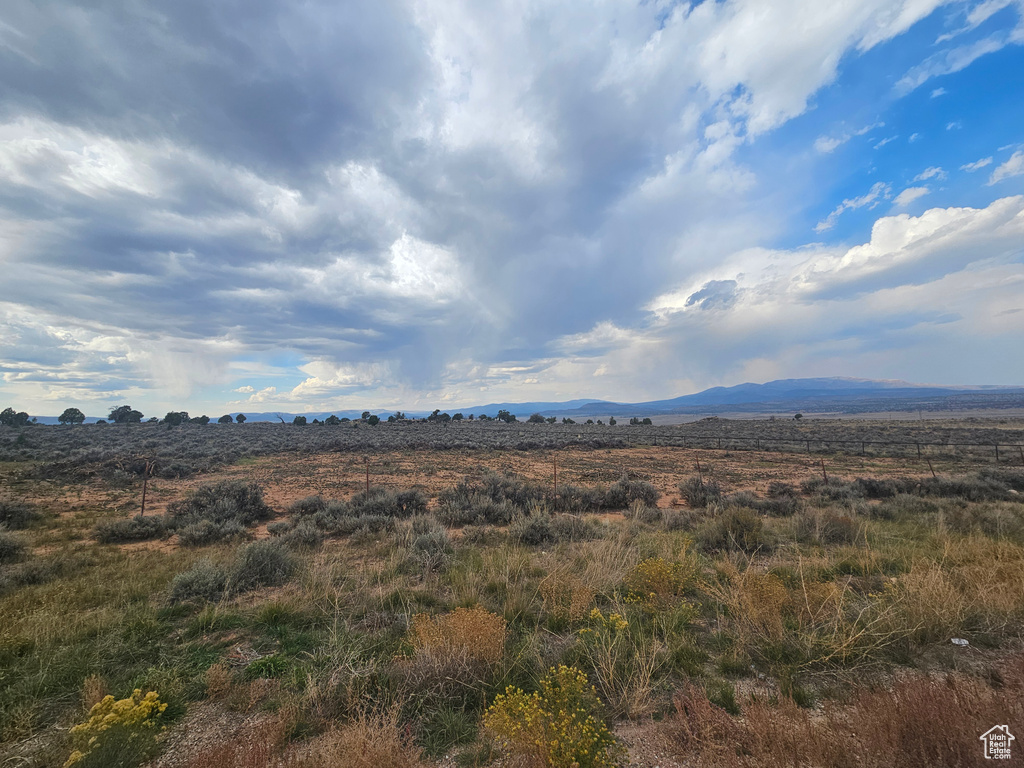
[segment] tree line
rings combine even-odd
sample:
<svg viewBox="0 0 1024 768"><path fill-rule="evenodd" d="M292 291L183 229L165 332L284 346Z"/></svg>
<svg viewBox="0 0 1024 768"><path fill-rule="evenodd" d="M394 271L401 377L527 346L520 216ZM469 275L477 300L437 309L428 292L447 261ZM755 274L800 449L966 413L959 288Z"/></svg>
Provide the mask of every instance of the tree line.
<svg viewBox="0 0 1024 768"><path fill-rule="evenodd" d="M519 422L517 416L506 409L499 410L496 416L457 413L453 415L436 409L429 415L419 419L410 419L401 410L385 417L388 423L433 423L446 425L463 421L500 421L507 424ZM296 426L305 426L309 424L333 426L360 422L374 427L382 421L380 416L364 411L358 420L332 415L321 421L315 418L310 422L306 416L295 416L291 423ZM145 417L143 413L126 404L111 409L106 419L97 420L98 424L114 423L119 424L141 423ZM154 417L148 418L147 423L160 423L172 426L187 424L208 425L211 420L206 414L192 418L187 411L170 411L161 419ZM37 422L25 412L17 412L10 406L0 412L0 425L18 427ZM70 406L58 418L58 423L65 425L76 425L84 423L86 417L80 409ZM237 423L242 424L247 420L244 414L240 413L233 417L228 413L216 419L219 424ZM527 419L527 423L557 423L557 417L545 417L535 412ZM651 418L639 419L635 417L630 419L630 425L652 425ZM560 423L570 425L578 423L571 418L563 417ZM618 423L614 417L609 417L608 424L613 426ZM595 424L593 420L588 419L585 424ZM604 422L599 419L595 422L600 426Z"/></svg>

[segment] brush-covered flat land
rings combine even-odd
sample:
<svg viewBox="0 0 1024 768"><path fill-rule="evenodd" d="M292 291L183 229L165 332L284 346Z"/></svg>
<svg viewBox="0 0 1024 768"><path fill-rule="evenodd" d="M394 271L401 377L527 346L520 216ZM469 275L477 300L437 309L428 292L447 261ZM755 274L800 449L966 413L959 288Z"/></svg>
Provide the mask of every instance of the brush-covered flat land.
<svg viewBox="0 0 1024 768"><path fill-rule="evenodd" d="M676 426L504 424L183 425L104 425L0 429L0 766L302 767L395 766L986 766L981 735L997 724L1024 731L1024 424L1013 420L882 422L717 421Z"/></svg>

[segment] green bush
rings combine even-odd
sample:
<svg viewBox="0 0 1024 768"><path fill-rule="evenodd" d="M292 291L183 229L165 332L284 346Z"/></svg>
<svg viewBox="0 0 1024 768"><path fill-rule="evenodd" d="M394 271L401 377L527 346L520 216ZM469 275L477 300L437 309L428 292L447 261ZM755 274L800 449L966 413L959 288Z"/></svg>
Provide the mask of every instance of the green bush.
<svg viewBox="0 0 1024 768"><path fill-rule="evenodd" d="M698 529L696 538L702 549L709 551L738 550L751 553L757 550L770 550L770 540L764 528L764 523L758 515L749 509L741 507L730 507L717 516L707 521Z"/></svg>
<svg viewBox="0 0 1024 768"><path fill-rule="evenodd" d="M229 520L222 522L216 522L209 520L201 520L178 529L179 542L184 546L202 546L220 542L245 535L246 529L242 524L234 520Z"/></svg>
<svg viewBox="0 0 1024 768"><path fill-rule="evenodd" d="M527 545L538 545L546 543L556 543L562 541L582 541L596 538L600 535L593 522L579 516L563 514L553 516L544 508L531 514L517 516L509 526L509 535L512 540Z"/></svg>
<svg viewBox="0 0 1024 768"><path fill-rule="evenodd" d="M0 526L13 530L22 529L42 516L31 506L25 502L11 498L0 498Z"/></svg>
<svg viewBox="0 0 1024 768"><path fill-rule="evenodd" d="M660 492L650 483L642 480L634 479L624 475L607 490L605 498L606 507L612 509L624 509L634 502L641 502L648 506L654 506L660 496Z"/></svg>
<svg viewBox="0 0 1024 768"><path fill-rule="evenodd" d="M224 481L219 483L201 486L184 498L169 505L166 516L169 528L178 529L198 522L209 522L219 525L231 522L243 527L248 527L273 517L273 511L263 500L262 490L258 484L239 481Z"/></svg>
<svg viewBox="0 0 1024 768"><path fill-rule="evenodd" d="M158 538L166 534L166 524L162 518L155 516L136 516L126 519L104 521L98 524L93 531L92 537L101 543L121 543L148 540Z"/></svg>
<svg viewBox="0 0 1024 768"><path fill-rule="evenodd" d="M0 563L6 563L13 562L21 558L24 553L26 548L23 542L17 537L4 531L0 531Z"/></svg>
<svg viewBox="0 0 1024 768"><path fill-rule="evenodd" d="M606 495L598 488L582 488L567 484L558 486L554 501L554 510L560 512L566 512L575 514L598 511L604 508L606 504Z"/></svg>
<svg viewBox="0 0 1024 768"><path fill-rule="evenodd" d="M706 481L699 477L690 477L680 483L678 487L681 495L688 505L695 508L704 508L714 503L718 503L722 498L721 486L715 481Z"/></svg>
<svg viewBox="0 0 1024 768"><path fill-rule="evenodd" d="M291 504L288 508L288 513L294 516L308 516L320 513L327 509L328 503L319 495L306 497Z"/></svg>
<svg viewBox="0 0 1024 768"><path fill-rule="evenodd" d="M351 512L352 516L385 516L397 518L406 518L416 514L421 514L427 511L427 500L423 493L417 490L392 491L385 489L373 489L359 493L353 497L350 503Z"/></svg>
<svg viewBox="0 0 1024 768"><path fill-rule="evenodd" d="M279 586L287 582L296 569L296 562L283 544L276 540L262 540L243 546L239 551L228 575L227 586L230 593L239 593L271 586Z"/></svg>
<svg viewBox="0 0 1024 768"><path fill-rule="evenodd" d="M170 592L170 598L173 603L196 600L211 601L219 599L225 591L227 580L227 573L225 569L205 558L200 560L188 570L175 576L171 583Z"/></svg>

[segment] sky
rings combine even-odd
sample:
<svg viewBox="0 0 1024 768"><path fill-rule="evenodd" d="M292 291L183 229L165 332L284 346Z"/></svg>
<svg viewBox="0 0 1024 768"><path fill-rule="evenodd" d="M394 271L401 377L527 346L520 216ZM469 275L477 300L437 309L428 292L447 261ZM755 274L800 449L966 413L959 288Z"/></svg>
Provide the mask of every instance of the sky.
<svg viewBox="0 0 1024 768"><path fill-rule="evenodd" d="M1024 385L1024 0L908 0L539 1L385 0L351 2L6 0L0 7L0 405L48 416L74 406L93 416L126 403L146 413L433 409L492 402L592 398L632 402L672 397L714 386L802 377L843 376L945 384Z"/></svg>

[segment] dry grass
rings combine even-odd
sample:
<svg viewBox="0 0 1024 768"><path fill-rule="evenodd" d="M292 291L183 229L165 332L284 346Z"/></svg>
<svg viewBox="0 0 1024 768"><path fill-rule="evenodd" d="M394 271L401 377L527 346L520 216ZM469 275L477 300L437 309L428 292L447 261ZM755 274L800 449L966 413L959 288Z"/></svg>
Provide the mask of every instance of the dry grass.
<svg viewBox="0 0 1024 768"><path fill-rule="evenodd" d="M411 630L411 641L418 655L423 654L439 657L464 656L487 665L494 665L500 662L504 654L507 631L505 619L478 606L473 608L457 608L453 612L433 618L424 614L414 615Z"/></svg>
<svg viewBox="0 0 1024 768"><path fill-rule="evenodd" d="M964 674L950 674L943 677L914 676L895 683L891 688L860 688L846 705L829 705L820 713L804 710L787 698L775 705L759 701L746 704L742 719L732 717L710 703L702 689L688 684L675 698L675 716L665 723L665 741L674 744L676 754L696 766L787 768L955 768L986 765L979 736L996 724L1019 722L1024 715L1024 700L1010 693L1024 685L1024 655L1007 660L994 685Z"/></svg>
<svg viewBox="0 0 1024 768"><path fill-rule="evenodd" d="M588 615L595 596L594 590L572 573L561 569L555 571L542 581L540 588L543 599L543 609L558 621L573 624L580 622Z"/></svg>
<svg viewBox="0 0 1024 768"><path fill-rule="evenodd" d="M412 743L411 731L400 723L399 709L392 708L384 711L363 711L352 721L329 732L306 747L296 751L283 763L288 768L421 768L425 766L421 750Z"/></svg>

